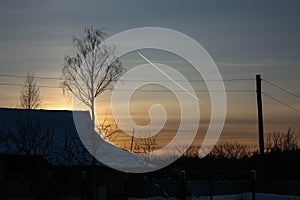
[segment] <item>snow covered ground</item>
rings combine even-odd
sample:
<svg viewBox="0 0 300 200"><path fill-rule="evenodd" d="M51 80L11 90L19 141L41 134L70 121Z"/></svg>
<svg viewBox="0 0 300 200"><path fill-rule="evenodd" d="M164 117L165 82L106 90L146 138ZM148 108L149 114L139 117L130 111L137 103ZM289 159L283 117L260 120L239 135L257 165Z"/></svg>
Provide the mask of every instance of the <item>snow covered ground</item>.
<svg viewBox="0 0 300 200"><path fill-rule="evenodd" d="M266 194L259 193L257 194L256 195L256 199L259 200L300 200L300 197L298 196L284 195ZM251 200L251 193L242 193L244 194L226 195L213 196L213 200ZM152 197L150 198L130 198L127 200L178 200L175 198L170 198L156 197ZM188 200L210 200L210 197L208 196L204 196L202 197L193 197Z"/></svg>

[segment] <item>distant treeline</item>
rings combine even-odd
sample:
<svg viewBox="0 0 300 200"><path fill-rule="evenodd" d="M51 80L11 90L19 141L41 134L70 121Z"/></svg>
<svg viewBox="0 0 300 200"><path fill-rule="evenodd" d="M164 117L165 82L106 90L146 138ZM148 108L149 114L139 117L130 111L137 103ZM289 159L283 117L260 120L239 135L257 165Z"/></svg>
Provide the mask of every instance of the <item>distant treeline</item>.
<svg viewBox="0 0 300 200"><path fill-rule="evenodd" d="M236 141L224 141L216 145L212 151L204 158L198 158L198 148L192 147L179 159L169 166L157 172L154 176L159 177L163 176L172 179L179 179L184 170L187 179L223 181L238 180L251 180L251 170L255 170L257 173L257 179L261 181L266 180L300 180L300 149L294 133L290 128L285 132L275 132L267 136L266 141L266 147L264 155L259 154L258 150L252 152L249 147Z"/></svg>

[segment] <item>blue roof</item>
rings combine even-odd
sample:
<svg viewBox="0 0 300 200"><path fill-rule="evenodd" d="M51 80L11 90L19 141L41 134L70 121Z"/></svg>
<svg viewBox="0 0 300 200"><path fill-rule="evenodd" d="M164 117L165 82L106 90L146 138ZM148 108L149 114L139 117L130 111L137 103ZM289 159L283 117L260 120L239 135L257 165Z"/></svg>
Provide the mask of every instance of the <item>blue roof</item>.
<svg viewBox="0 0 300 200"><path fill-rule="evenodd" d="M90 163L92 159L91 155L87 152L78 135L73 119L73 115L75 112L77 116L79 116L88 121L91 119L88 111L78 111L56 110L34 110L7 108L0 108L0 153L16 154L21 155L42 155L49 163L57 165L86 165Z"/></svg>

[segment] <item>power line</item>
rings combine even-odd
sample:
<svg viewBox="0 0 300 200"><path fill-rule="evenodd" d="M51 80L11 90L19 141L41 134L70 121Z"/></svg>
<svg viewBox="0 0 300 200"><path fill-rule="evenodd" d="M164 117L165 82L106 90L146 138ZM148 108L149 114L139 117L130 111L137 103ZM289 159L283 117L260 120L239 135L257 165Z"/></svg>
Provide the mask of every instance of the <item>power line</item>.
<svg viewBox="0 0 300 200"><path fill-rule="evenodd" d="M137 92L169 92L186 92L185 90L179 89L175 90L159 89L138 89L134 91ZM189 91L200 92L254 92L254 90L224 90L204 90L197 89L193 90L189 90ZM23 84L5 83L0 83L0 86L14 86L21 87L25 86ZM36 85L36 87L48 88L61 89L61 87L56 86L40 85ZM115 91L126 92L132 91L134 90L124 89L107 89L111 91Z"/></svg>
<svg viewBox="0 0 300 200"><path fill-rule="evenodd" d="M185 90L178 89L176 90L158 89L137 89L136 92L166 92L170 91L171 92L185 92ZM203 92L238 92L254 92L254 90L209 90L201 90L197 89L195 90L190 90L188 91ZM0 83L0 86L16 86L20 87L24 86L23 84L5 83ZM61 87L50 86L46 85L35 85L38 87L50 88L54 88L61 89ZM106 90L115 91L121 91L125 92L132 91L134 90L124 89L108 89Z"/></svg>
<svg viewBox="0 0 300 200"><path fill-rule="evenodd" d="M167 91L172 92L186 92L186 90L181 89L175 90L158 89L138 89L134 91L137 92L169 92ZM255 92L255 90L200 90L194 89L196 90L189 90L187 91L201 92ZM124 92L128 91L132 91L134 90L118 89L112 89L110 90L120 91L124 91Z"/></svg>
<svg viewBox="0 0 300 200"><path fill-rule="evenodd" d="M25 85L21 84L7 83L0 83L0 86L13 86L22 87ZM61 90L61 87L50 86L44 85L36 85L37 87L46 88L53 88L57 89L60 88Z"/></svg>
<svg viewBox="0 0 300 200"><path fill-rule="evenodd" d="M263 91L263 95L266 96L271 99L289 108L295 111L300 113L300 110L292 106L288 105L288 104L281 101L276 98L271 96L264 92Z"/></svg>
<svg viewBox="0 0 300 200"><path fill-rule="evenodd" d="M252 78L238 78L234 79L214 80L213 79L209 80L177 80L175 81L182 82L197 82L216 81L250 81L255 80ZM26 78L28 77L24 75L4 74L0 74L0 77L15 78ZM160 90L149 89L145 90L141 89L137 89L136 92L166 92L171 90ZM54 77L36 76L34 77L38 79L57 80L63 80L60 78ZM13 86L22 87L23 85L24 84L6 83L0 83L0 86ZM49 88L60 89L62 88L57 86L41 85L35 85L38 87L45 88ZM225 92L222 90L210 90L212 91L204 90L191 90L189 91L200 92ZM224 90L227 92L253 92L253 90ZM127 80L123 82L146 82L148 81L142 80ZM121 90L115 89L111 89L109 90L121 91L121 92L131 91L133 90L119 89ZM156 81L154 82L160 83L167 82L171 82L168 80L159 80L161 81ZM184 92L186 91L180 90L172 90L174 92ZM148 80L149 83L152 80Z"/></svg>
<svg viewBox="0 0 300 200"><path fill-rule="evenodd" d="M19 75L5 74L0 74L0 77L15 78L27 78L27 76L23 75ZM61 78L53 77L36 76L34 76L34 78L39 79L44 79L57 80L61 80Z"/></svg>
<svg viewBox="0 0 300 200"><path fill-rule="evenodd" d="M219 80L215 79L199 80L175 80L173 81L180 82L211 82L209 81L214 82L223 82L240 81L251 81L255 79L251 78L251 79L246 78L244 79L227 79ZM125 80L120 80L122 83L122 81L127 82L151 82L154 80L129 80L123 81ZM155 80L155 82L159 82L157 83L164 82L172 82L169 80L158 80L160 81Z"/></svg>
<svg viewBox="0 0 300 200"><path fill-rule="evenodd" d="M300 99L300 96L296 94L281 87L274 83L267 80L265 80L263 81L270 85L272 85L272 86L277 88L285 92L286 93L291 95Z"/></svg>
<svg viewBox="0 0 300 200"><path fill-rule="evenodd" d="M208 80L176 80L174 81L183 82L198 82L215 81L220 81L218 82L226 81L224 82L231 81L250 81L255 80L252 78L235 78L237 79L232 79L216 80L212 79ZM15 78L25 78L28 76L22 75L4 74L0 74L0 77ZM34 78L39 79L62 80L61 78L53 77L38 76L34 76ZM123 81L125 80L121 80L119 81L130 82L150 82L154 80L129 80ZM155 81L158 82L171 82L168 80L161 80L159 81Z"/></svg>

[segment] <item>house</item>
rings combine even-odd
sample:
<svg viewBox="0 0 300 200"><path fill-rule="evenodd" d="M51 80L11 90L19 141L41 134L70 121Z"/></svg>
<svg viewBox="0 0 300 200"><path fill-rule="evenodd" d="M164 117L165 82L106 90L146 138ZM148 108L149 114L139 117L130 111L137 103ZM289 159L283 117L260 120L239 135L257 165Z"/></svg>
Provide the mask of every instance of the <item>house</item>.
<svg viewBox="0 0 300 200"><path fill-rule="evenodd" d="M35 110L0 108L0 199L23 198L46 199L91 199L92 174L91 165L92 157L80 140L73 119L73 112L69 111ZM126 195L126 174L108 167L97 161L96 170L96 183L99 193L98 195L99 199L125 199ZM89 113L84 111L74 111L82 116L89 122Z"/></svg>
<svg viewBox="0 0 300 200"><path fill-rule="evenodd" d="M74 118L77 118L84 125L90 123L90 114L86 111L44 110L35 110L4 108L0 108L0 199L20 198L51 199L91 199L93 178L92 156L83 144L79 134L83 134L85 126L77 127ZM143 184L149 184L144 179L145 174L129 174L122 171L128 171L141 170L147 164L129 152L118 148L98 137L98 141L99 145L97 151L103 154L101 159L105 164L98 161L96 164L96 176L95 180L98 191L98 199L105 200L117 200L126 199L128 191L132 196L145 194L145 188ZM135 190L138 185L140 191ZM115 170L116 169L124 169L121 171Z"/></svg>

